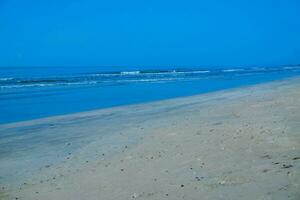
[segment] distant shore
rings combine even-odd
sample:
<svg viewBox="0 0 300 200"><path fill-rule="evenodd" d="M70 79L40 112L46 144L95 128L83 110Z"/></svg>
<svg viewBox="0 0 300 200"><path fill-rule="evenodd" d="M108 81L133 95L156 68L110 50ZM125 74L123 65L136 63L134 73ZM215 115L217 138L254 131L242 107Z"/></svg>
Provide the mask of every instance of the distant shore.
<svg viewBox="0 0 300 200"><path fill-rule="evenodd" d="M129 199L205 199L291 199L296 200L300 198L300 77L251 86L231 89L205 94L135 105L118 107L15 123L0 125L0 199L11 199L28 200L41 199L45 200L86 199L120 200Z"/></svg>

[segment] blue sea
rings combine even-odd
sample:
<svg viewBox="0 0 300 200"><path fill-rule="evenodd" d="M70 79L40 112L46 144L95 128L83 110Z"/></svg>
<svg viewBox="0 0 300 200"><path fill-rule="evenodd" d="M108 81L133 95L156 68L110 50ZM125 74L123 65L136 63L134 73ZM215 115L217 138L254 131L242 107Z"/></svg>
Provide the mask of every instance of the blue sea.
<svg viewBox="0 0 300 200"><path fill-rule="evenodd" d="M198 94L225 89L261 83L300 75L300 65L289 65L291 66L261 67L211 67L207 68L203 67L185 67L181 68L173 67L0 67L0 122L1 124L52 116L72 113L116 106L148 102L171 98Z"/></svg>

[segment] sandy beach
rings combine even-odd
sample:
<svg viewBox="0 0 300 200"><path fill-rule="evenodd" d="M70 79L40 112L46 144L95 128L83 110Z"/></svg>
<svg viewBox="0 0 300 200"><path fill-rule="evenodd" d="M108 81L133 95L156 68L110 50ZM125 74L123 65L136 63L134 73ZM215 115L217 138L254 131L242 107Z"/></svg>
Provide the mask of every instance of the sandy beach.
<svg viewBox="0 0 300 200"><path fill-rule="evenodd" d="M300 77L286 80L198 95L142 104L106 109L3 125L0 126L1 137L0 142L0 199L31 200L87 200L164 199L211 200L219 199L242 200L282 199L300 200Z"/></svg>

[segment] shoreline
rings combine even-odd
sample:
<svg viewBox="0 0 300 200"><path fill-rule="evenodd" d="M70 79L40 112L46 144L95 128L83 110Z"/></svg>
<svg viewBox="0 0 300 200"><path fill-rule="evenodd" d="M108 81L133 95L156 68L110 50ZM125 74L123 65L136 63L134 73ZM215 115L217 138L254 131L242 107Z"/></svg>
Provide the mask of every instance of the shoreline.
<svg viewBox="0 0 300 200"><path fill-rule="evenodd" d="M187 73L178 72L178 74L170 73L168 75L162 74L142 74L117 77L87 76L80 73L73 76L63 75L56 78L55 70L48 74L35 73L31 70L18 71L19 69L14 72L5 72L11 75L5 78L0 84L1 91L0 92L0 107L2 108L0 114L0 124L4 124L53 116L69 114L104 108L131 105L141 103L152 102L167 99L187 96L227 89L279 80L300 75L300 67L294 66L286 67L274 66L266 68L244 68L228 70L218 70L210 69L209 73ZM91 83L85 84L85 79L89 79ZM40 85L39 81L46 82ZM42 68L40 72L48 69ZM97 69L91 70L96 73Z"/></svg>
<svg viewBox="0 0 300 200"><path fill-rule="evenodd" d="M261 86L267 87L270 83L271 85L275 84L279 84L296 80L300 79L300 76L293 76L295 77L290 77L278 80L274 80L266 82L240 86L231 88L227 88L214 91L210 91L202 93L186 96L181 96L177 97L151 101L131 104L125 105L120 105L111 107L95 109L91 110L77 112L65 114L57 115L50 116L33 119L4 123L0 124L0 128L6 128L20 126L24 126L39 123L44 123L48 121L52 121L67 120L73 117L89 116L103 112L109 112L117 110L128 109L133 109L136 107L151 106L151 104L156 105L154 104L159 104L163 103L167 104L169 102L173 103L175 101L183 101L186 99L210 96L215 94L233 91L240 90L250 89L254 87Z"/></svg>
<svg viewBox="0 0 300 200"><path fill-rule="evenodd" d="M2 147L0 171L13 180L11 185L1 182L9 180L4 178L0 182L4 188L0 195L21 199L134 199L196 199L200 195L206 199L253 199L253 192L257 199L273 198L280 199L288 194L293 200L300 196L300 167L298 158L300 154L300 137L297 131L299 127L300 113L300 78L283 80L202 94L159 101L97 110L0 125L0 131L5 133L1 140ZM30 145L24 146L28 141Z"/></svg>

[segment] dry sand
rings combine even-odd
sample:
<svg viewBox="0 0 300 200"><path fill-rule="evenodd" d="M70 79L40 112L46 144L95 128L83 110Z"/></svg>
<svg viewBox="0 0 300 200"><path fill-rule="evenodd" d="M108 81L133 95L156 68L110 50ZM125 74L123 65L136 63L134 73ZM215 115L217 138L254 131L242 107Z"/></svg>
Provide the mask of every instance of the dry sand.
<svg viewBox="0 0 300 200"><path fill-rule="evenodd" d="M106 200L145 199L186 199L190 200L221 199L232 200L249 199L300 199L300 78L288 80L194 96L174 99L152 103L107 109L5 125L0 126L1 134L8 136L1 139L0 170L1 180L0 199L39 200L91 200L95 199Z"/></svg>

